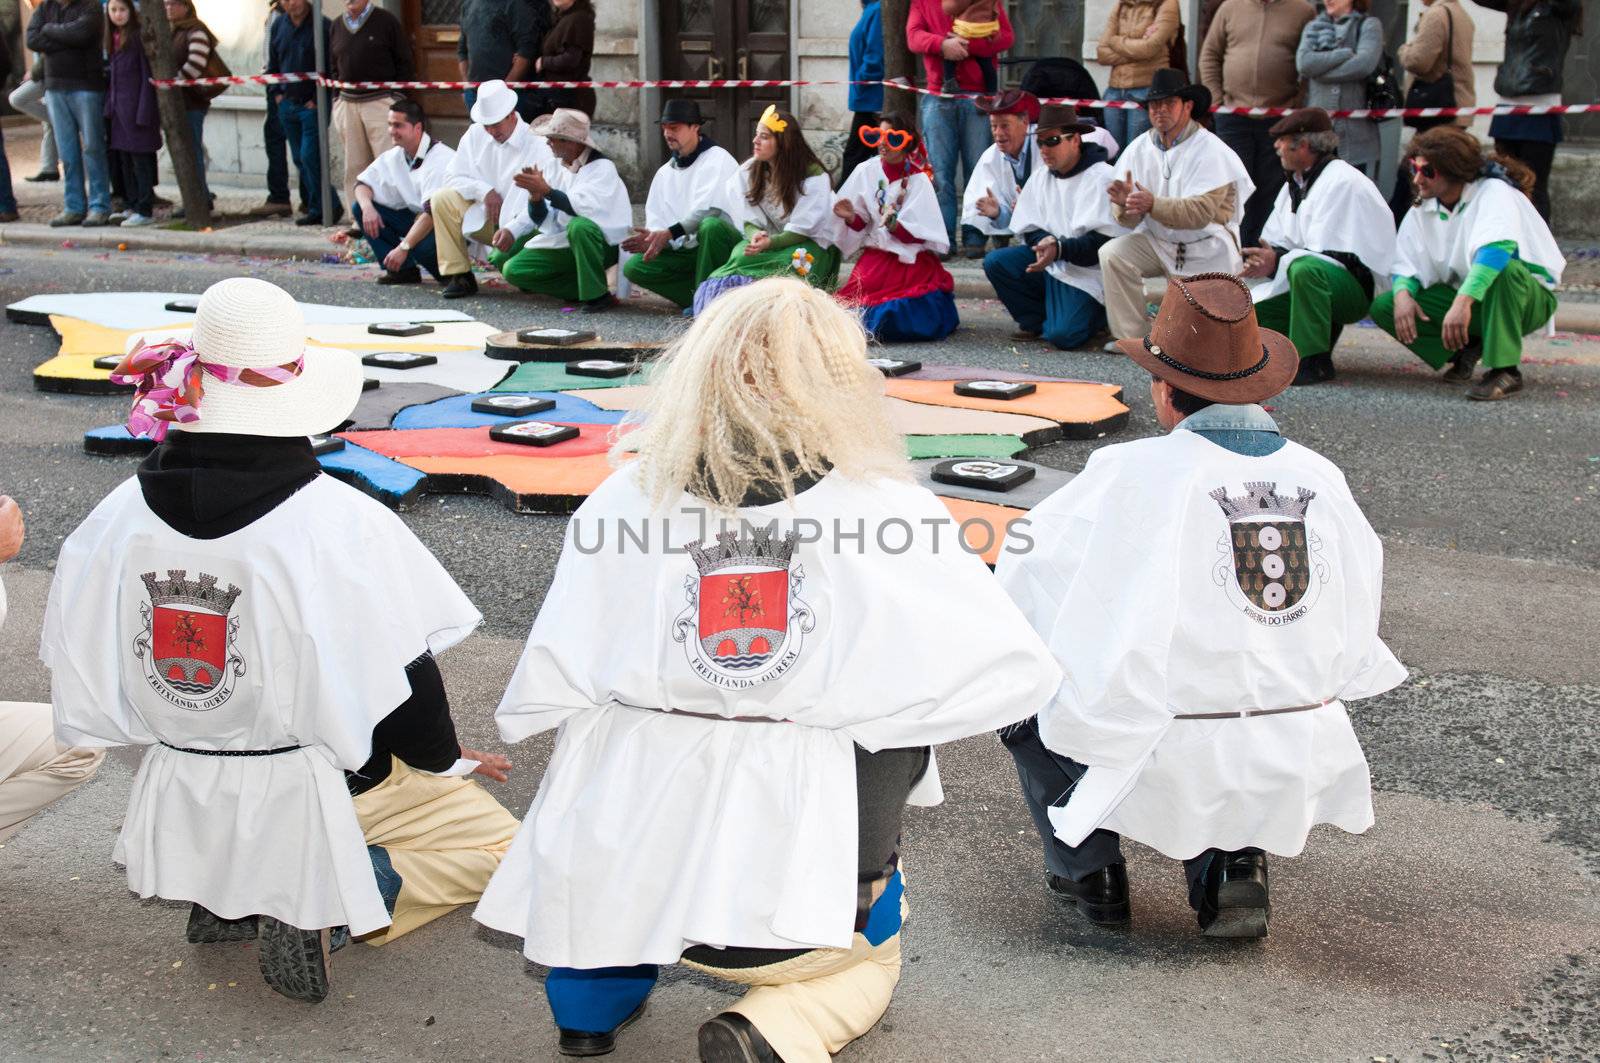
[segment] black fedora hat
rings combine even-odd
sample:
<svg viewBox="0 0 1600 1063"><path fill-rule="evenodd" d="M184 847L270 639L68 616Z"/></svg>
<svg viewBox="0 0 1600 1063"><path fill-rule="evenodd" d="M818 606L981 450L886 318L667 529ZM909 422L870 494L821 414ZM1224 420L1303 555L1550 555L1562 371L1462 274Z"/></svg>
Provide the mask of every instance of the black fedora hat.
<svg viewBox="0 0 1600 1063"><path fill-rule="evenodd" d="M1155 71L1144 102L1146 105L1159 100L1175 97L1191 101L1198 112L1203 109L1209 110L1211 94L1203 85L1192 84L1186 74L1173 68L1167 67Z"/></svg>
<svg viewBox="0 0 1600 1063"><path fill-rule="evenodd" d="M679 123L693 125L702 125L704 120L697 100L686 98L676 98L665 101L658 124Z"/></svg>

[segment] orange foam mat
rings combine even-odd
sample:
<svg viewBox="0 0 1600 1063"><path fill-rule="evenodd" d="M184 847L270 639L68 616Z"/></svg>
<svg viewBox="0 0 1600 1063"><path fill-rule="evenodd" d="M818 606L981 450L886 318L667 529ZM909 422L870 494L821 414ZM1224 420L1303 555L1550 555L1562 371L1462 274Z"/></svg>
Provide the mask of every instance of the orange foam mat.
<svg viewBox="0 0 1600 1063"><path fill-rule="evenodd" d="M1118 385L1081 381L1038 381L1035 393L1011 400L975 398L956 394L951 381L892 378L885 381L887 394L907 401L941 407L950 407L1047 418L1065 427L1069 436L1092 438L1120 427L1130 410L1120 399L1121 389Z"/></svg>
<svg viewBox="0 0 1600 1063"><path fill-rule="evenodd" d="M1016 520L1026 516L1027 510L999 505L940 496L940 500L950 512L957 525L959 530L971 550L979 552L985 562L992 566L996 563L1008 528Z"/></svg>

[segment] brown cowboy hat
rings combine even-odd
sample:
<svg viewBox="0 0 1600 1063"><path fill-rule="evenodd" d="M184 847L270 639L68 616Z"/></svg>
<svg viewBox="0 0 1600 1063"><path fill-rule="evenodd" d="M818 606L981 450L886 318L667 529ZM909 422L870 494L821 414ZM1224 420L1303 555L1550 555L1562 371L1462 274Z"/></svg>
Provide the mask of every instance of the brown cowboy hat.
<svg viewBox="0 0 1600 1063"><path fill-rule="evenodd" d="M1117 347L1151 374L1188 393L1217 403L1238 404L1261 402L1285 390L1295 375L1300 361L1297 350L1285 335L1259 327L1249 287L1233 275L1210 273L1170 279L1158 313L1147 338L1120 340Z"/></svg>
<svg viewBox="0 0 1600 1063"><path fill-rule="evenodd" d="M1092 124L1081 120L1074 105L1044 104L1035 121L1036 128L1040 132L1053 129L1069 133L1087 134L1097 128Z"/></svg>
<svg viewBox="0 0 1600 1063"><path fill-rule="evenodd" d="M1023 116L1031 122L1037 118L1041 106L1038 98L1031 93L1019 89L1013 88L992 96L979 97L975 102L976 109L982 113L990 115L1003 114L1015 114Z"/></svg>

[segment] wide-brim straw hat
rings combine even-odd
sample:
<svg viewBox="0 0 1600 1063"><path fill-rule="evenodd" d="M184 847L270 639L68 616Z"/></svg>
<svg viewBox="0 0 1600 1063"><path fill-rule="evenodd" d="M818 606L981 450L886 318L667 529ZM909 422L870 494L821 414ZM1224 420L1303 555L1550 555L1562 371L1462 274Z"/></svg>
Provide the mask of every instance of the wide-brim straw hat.
<svg viewBox="0 0 1600 1063"><path fill-rule="evenodd" d="M481 125L492 125L504 119L515 109L518 102L517 93L508 86L504 80L495 79L481 83L470 113L472 121Z"/></svg>
<svg viewBox="0 0 1600 1063"><path fill-rule="evenodd" d="M183 432L295 437L331 432L348 420L362 393L365 373L357 356L348 350L307 346L305 318L295 300L279 287L256 278L234 277L218 282L201 295L190 340L200 362L229 367L260 369L303 361L300 373L291 380L266 386L226 381L204 374L198 420L178 426Z"/></svg>
<svg viewBox="0 0 1600 1063"><path fill-rule="evenodd" d="M551 113L537 117L530 126L532 133L546 137L567 140L596 150L600 147L593 141L589 116L580 110L569 108L558 108Z"/></svg>
<svg viewBox="0 0 1600 1063"><path fill-rule="evenodd" d="M1233 404L1259 403L1287 389L1298 369L1299 355L1292 342L1282 334L1259 326L1250 289L1235 276L1218 272L1170 279L1156 318L1146 338L1118 340L1119 349L1152 374L1185 392L1216 403Z"/></svg>

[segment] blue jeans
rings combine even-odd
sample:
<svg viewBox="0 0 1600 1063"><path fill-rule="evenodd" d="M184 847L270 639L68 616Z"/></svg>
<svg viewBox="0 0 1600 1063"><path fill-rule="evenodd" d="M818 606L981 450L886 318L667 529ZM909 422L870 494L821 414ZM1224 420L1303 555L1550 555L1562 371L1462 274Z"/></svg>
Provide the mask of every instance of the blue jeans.
<svg viewBox="0 0 1600 1063"><path fill-rule="evenodd" d="M992 142L987 118L977 110L972 97L944 98L922 95L919 106L919 123L934 176L936 192L952 249L957 246L956 231L964 179L973 172L981 155ZM961 242L969 246L982 246L985 238L976 228L963 227Z"/></svg>
<svg viewBox="0 0 1600 1063"><path fill-rule="evenodd" d="M111 208L107 151L105 139L104 92L85 90L49 90L44 94L58 151L63 167L63 204L66 211L72 213L109 213ZM85 201L85 179L87 175L87 205Z"/></svg>
<svg viewBox="0 0 1600 1063"><path fill-rule="evenodd" d="M380 267L384 259L406 235L417 216L409 210L387 207L381 204L375 204L376 210L382 220L382 227L377 237L365 237ZM423 240L412 248L408 257L408 265L423 268L437 280L441 280L438 270L434 233L430 232ZM358 227L362 224L364 212L359 202L353 202L351 208L353 220Z"/></svg>
<svg viewBox="0 0 1600 1063"><path fill-rule="evenodd" d="M989 252L983 260L983 268L998 297L1021 329L1039 333L1059 349L1070 349L1082 346L1107 325L1104 305L1088 294L1041 271L1029 273L1026 268L1036 259L1033 248L1021 243Z"/></svg>
<svg viewBox="0 0 1600 1063"><path fill-rule="evenodd" d="M324 223L331 223L343 209L336 191L332 192L332 211L324 213L320 199L321 188L320 153L317 109L284 97L279 102L279 119L299 176L300 199L306 214L320 217Z"/></svg>
<svg viewBox="0 0 1600 1063"><path fill-rule="evenodd" d="M204 140L204 127L207 114L207 110L188 110L186 115L192 136L196 167L201 185L209 191L206 179L207 175L206 154Z"/></svg>
<svg viewBox="0 0 1600 1063"><path fill-rule="evenodd" d="M269 99L263 126L263 144L267 159L266 181L268 202L290 204L290 192L288 184L288 165L287 142L278 115L278 99Z"/></svg>
<svg viewBox="0 0 1600 1063"><path fill-rule="evenodd" d="M15 198L11 181L10 170L4 147L3 128L0 128L0 214L16 212L17 208L17 202Z"/></svg>
<svg viewBox="0 0 1600 1063"><path fill-rule="evenodd" d="M1147 112L1141 108L1137 110L1114 108L1105 108L1104 113L1104 126L1124 149L1138 136L1150 128ZM1143 102L1149 94L1148 87L1138 88L1109 88L1105 90L1104 99L1113 101L1126 100Z"/></svg>

